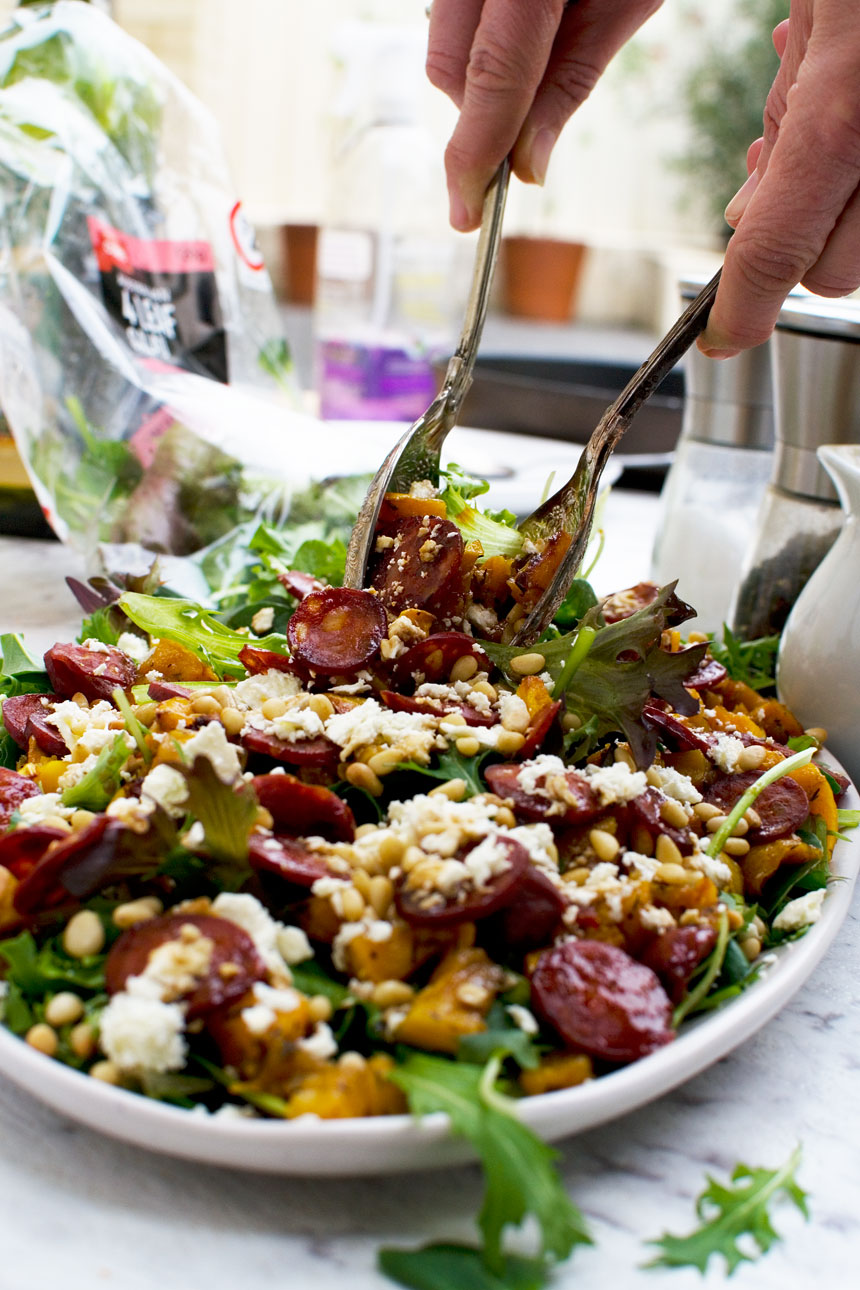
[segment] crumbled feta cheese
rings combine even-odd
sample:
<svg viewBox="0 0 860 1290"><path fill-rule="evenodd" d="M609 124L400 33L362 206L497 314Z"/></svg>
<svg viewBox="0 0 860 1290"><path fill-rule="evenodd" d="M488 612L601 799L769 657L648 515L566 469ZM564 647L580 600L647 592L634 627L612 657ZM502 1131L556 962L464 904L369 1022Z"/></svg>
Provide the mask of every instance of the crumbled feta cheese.
<svg viewBox="0 0 860 1290"><path fill-rule="evenodd" d="M653 879L660 864L655 857L628 850L622 855L622 860L625 866L634 870L637 876L646 882Z"/></svg>
<svg viewBox="0 0 860 1290"><path fill-rule="evenodd" d="M24 823L28 826L40 823L48 817L52 816L67 819L72 815L77 808L63 806L60 793L47 793L34 795L21 801L16 808Z"/></svg>
<svg viewBox="0 0 860 1290"><path fill-rule="evenodd" d="M314 951L304 930L298 927L282 926L277 933L277 948L282 958L288 966L296 965L313 957Z"/></svg>
<svg viewBox="0 0 860 1290"><path fill-rule="evenodd" d="M790 932L799 930L818 921L821 915L826 889L820 888L807 893L787 903L773 921L772 926L774 931Z"/></svg>
<svg viewBox="0 0 860 1290"><path fill-rule="evenodd" d="M105 813L108 817L121 821L124 827L134 832L142 833L148 830L150 817L155 808L155 803L151 798L141 799L119 796L108 804Z"/></svg>
<svg viewBox="0 0 860 1290"><path fill-rule="evenodd" d="M632 771L625 762L616 762L606 767L586 766L584 770L591 788L597 793L602 805L607 806L612 804L629 802L644 793L648 786L645 773L640 771Z"/></svg>
<svg viewBox="0 0 860 1290"><path fill-rule="evenodd" d="M333 964L341 972L347 971L346 949L351 941L361 935L375 943L381 943L390 939L393 931L392 923L377 918L371 913L366 913L363 918L354 922L346 922L341 925L331 947Z"/></svg>
<svg viewBox="0 0 860 1290"><path fill-rule="evenodd" d="M87 753L99 752L104 745L111 741L121 726L121 719L115 708L108 701L101 700L90 707L82 707L72 700L66 700L56 704L54 711L45 716L47 723L55 727L71 752L74 752L80 742Z"/></svg>
<svg viewBox="0 0 860 1290"><path fill-rule="evenodd" d="M331 1030L326 1022L318 1022L312 1034L306 1038L298 1040L297 1047L311 1055L326 1061L337 1053L337 1043Z"/></svg>
<svg viewBox="0 0 860 1290"><path fill-rule="evenodd" d="M375 699L367 699L347 712L333 715L325 722L325 733L332 741L340 746L345 760L359 748L372 744L385 744L402 747L412 755L427 755L435 740L435 717L425 714L393 711L383 707Z"/></svg>
<svg viewBox="0 0 860 1290"><path fill-rule="evenodd" d="M441 794L432 795L418 795L404 802L392 802L389 807L389 824L392 830L408 843L418 842L427 836L441 834L451 830L456 831L464 842L478 839L498 830L495 820L499 807L479 796L456 803Z"/></svg>
<svg viewBox="0 0 860 1290"><path fill-rule="evenodd" d="M687 862L690 867L702 873L707 877L721 890L731 885L733 877L731 868L721 859L707 855L704 851L695 850L688 858ZM697 839L697 845L700 841L707 845L705 840Z"/></svg>
<svg viewBox="0 0 860 1290"><path fill-rule="evenodd" d="M212 939L201 934L189 935L198 930L194 924L188 924L189 937L170 939L156 946L149 954L145 969L139 976L129 977L125 984L126 992L147 997L157 997L163 1002L173 1002L192 992L196 986L210 971L215 944Z"/></svg>
<svg viewBox="0 0 860 1290"><path fill-rule="evenodd" d="M665 795L687 805L693 805L703 800L702 795L688 776L682 774L673 767L654 764L649 773L657 786L661 789Z"/></svg>
<svg viewBox="0 0 860 1290"><path fill-rule="evenodd" d="M722 733L716 736L709 749L708 756L719 768L728 773L732 773L738 770L738 759L744 750L745 746L741 739L735 736Z"/></svg>
<svg viewBox="0 0 860 1290"><path fill-rule="evenodd" d="M233 783L241 772L242 767L238 750L236 746L228 742L224 727L217 721L211 721L206 724L185 743L183 750L191 766L198 757L205 757L210 763L221 782L228 785Z"/></svg>
<svg viewBox="0 0 860 1290"><path fill-rule="evenodd" d="M640 924L646 929L656 931L676 926L676 921L670 910L647 903L639 911Z"/></svg>
<svg viewBox="0 0 860 1290"><path fill-rule="evenodd" d="M136 1073L149 1072L161 1073L181 1069L186 1062L187 1048L184 1037L184 1014L179 1004L162 1002L158 999L121 991L112 997L99 1018L100 1044L106 1055L123 1071Z"/></svg>
<svg viewBox="0 0 860 1290"><path fill-rule="evenodd" d="M498 704L501 721L503 725L512 730L522 731L527 728L530 720L530 715L528 707L522 698L512 692L501 690L498 695Z"/></svg>
<svg viewBox="0 0 860 1290"><path fill-rule="evenodd" d="M521 764L517 778L520 788L528 794L549 799L552 795L546 787L545 782L548 777L558 775L562 776L566 774L567 768L562 760L558 756L542 754Z"/></svg>
<svg viewBox="0 0 860 1290"><path fill-rule="evenodd" d="M162 808L168 815L177 818L184 813L184 805L188 797L188 789L185 779L177 769L165 763L158 763L148 772L141 785L141 800L148 800Z"/></svg>
<svg viewBox="0 0 860 1290"><path fill-rule="evenodd" d="M151 653L151 648L147 640L132 632L122 632L117 641L117 648L139 664Z"/></svg>
<svg viewBox="0 0 860 1290"><path fill-rule="evenodd" d="M289 980L289 971L279 951L279 938L284 926L272 918L265 906L249 893L220 892L212 903L212 913L227 919L242 928L250 937L267 968L278 980Z"/></svg>
<svg viewBox="0 0 860 1290"><path fill-rule="evenodd" d="M278 1013L292 1013L301 1006L302 998L298 991L289 987L273 988L261 982L256 982L252 992L254 1003L243 1009L241 1013L241 1019L252 1034L259 1036L265 1034L276 1022Z"/></svg>
<svg viewBox="0 0 860 1290"><path fill-rule="evenodd" d="M232 694L234 704L240 710L258 710L267 699L277 698L287 700L295 697L301 692L301 684L296 676L275 669L271 669L264 673L252 675L239 682L233 687Z"/></svg>
<svg viewBox="0 0 860 1290"><path fill-rule="evenodd" d="M274 608L271 606L266 606L257 611L253 616L251 620L251 626L253 631L259 635L263 635L270 631L274 622Z"/></svg>
<svg viewBox="0 0 860 1290"><path fill-rule="evenodd" d="M272 733L278 738L289 742L304 738L313 738L324 734L324 724L321 718L312 708L294 706L287 709L284 714L271 720L270 725ZM249 724L256 724L253 718Z"/></svg>
<svg viewBox="0 0 860 1290"><path fill-rule="evenodd" d="M88 638L81 643L83 648L90 652L107 654L111 652L112 647L103 642L95 638Z"/></svg>

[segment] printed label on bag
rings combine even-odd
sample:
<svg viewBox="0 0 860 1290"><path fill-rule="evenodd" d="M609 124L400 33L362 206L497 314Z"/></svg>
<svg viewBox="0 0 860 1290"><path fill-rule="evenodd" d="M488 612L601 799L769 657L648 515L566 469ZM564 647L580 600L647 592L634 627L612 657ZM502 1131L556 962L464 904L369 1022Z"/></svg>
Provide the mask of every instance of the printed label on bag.
<svg viewBox="0 0 860 1290"><path fill-rule="evenodd" d="M147 240L128 235L93 217L88 217L88 226L101 277L105 308L124 330L130 349L141 360L207 376L224 383L228 382L226 337L216 284L214 255L210 243L200 241Z"/></svg>

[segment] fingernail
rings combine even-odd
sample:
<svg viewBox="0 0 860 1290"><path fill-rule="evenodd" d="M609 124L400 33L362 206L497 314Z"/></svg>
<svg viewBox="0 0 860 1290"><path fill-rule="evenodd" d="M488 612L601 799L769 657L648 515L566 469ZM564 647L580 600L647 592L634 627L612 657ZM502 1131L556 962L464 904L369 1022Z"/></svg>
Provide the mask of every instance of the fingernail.
<svg viewBox="0 0 860 1290"><path fill-rule="evenodd" d="M748 204L760 181L759 171L755 169L749 176L742 186L726 206L724 215L726 222L733 226L740 220Z"/></svg>
<svg viewBox="0 0 860 1290"><path fill-rule="evenodd" d="M532 142L528 157L528 162L533 182L540 185L544 184L545 179L551 154L557 139L557 133L550 128L544 127L537 132Z"/></svg>
<svg viewBox="0 0 860 1290"><path fill-rule="evenodd" d="M719 344L713 345L709 343L705 337L700 337L698 343L698 347L701 353L707 357L716 360L723 360L735 357L741 352L737 349L723 348Z"/></svg>
<svg viewBox="0 0 860 1290"><path fill-rule="evenodd" d="M473 226L466 204L459 189L452 186L449 190L449 216L452 227L459 231L466 232L471 230Z"/></svg>

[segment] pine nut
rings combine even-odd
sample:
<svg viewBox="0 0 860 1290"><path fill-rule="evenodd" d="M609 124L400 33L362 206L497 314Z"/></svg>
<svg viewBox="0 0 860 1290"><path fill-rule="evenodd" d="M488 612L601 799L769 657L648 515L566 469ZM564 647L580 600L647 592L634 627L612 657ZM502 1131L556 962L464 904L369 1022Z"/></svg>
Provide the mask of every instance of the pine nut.
<svg viewBox="0 0 860 1290"><path fill-rule="evenodd" d="M69 1035L69 1044L76 1056L82 1059L90 1058L96 1047L96 1041L94 1029L89 1023L84 1021L74 1026Z"/></svg>
<svg viewBox="0 0 860 1290"><path fill-rule="evenodd" d="M379 875L370 879L369 902L378 916L382 919L390 908L394 893L393 885L390 879L384 875Z"/></svg>
<svg viewBox="0 0 860 1290"><path fill-rule="evenodd" d="M689 634L687 639L689 644L694 644L703 643L709 639L707 635L698 631L691 631Z"/></svg>
<svg viewBox="0 0 860 1290"><path fill-rule="evenodd" d="M84 809L80 809L75 811L69 819L69 822L75 831L81 830L89 825L95 817L93 812Z"/></svg>
<svg viewBox="0 0 860 1290"><path fill-rule="evenodd" d="M156 717L158 705L156 702L150 702L141 705L135 708L135 715L138 721L146 727L151 726Z"/></svg>
<svg viewBox="0 0 860 1290"><path fill-rule="evenodd" d="M727 839L723 846L725 854L734 857L746 855L750 849L750 843L744 838L740 838L732 836Z"/></svg>
<svg viewBox="0 0 860 1290"><path fill-rule="evenodd" d="M720 813L716 815L712 816L706 820L706 831L712 834L715 833L721 829L725 823L727 818L724 814Z"/></svg>
<svg viewBox="0 0 860 1290"><path fill-rule="evenodd" d="M25 1039L26 1043L38 1051L49 1057L55 1056L58 1048L58 1036L50 1025L43 1023L36 1023L26 1032Z"/></svg>
<svg viewBox="0 0 860 1290"><path fill-rule="evenodd" d="M635 771L636 767L634 759L630 750L626 745L619 745L615 747L614 760L617 763L625 763L631 771Z"/></svg>
<svg viewBox="0 0 860 1290"><path fill-rule="evenodd" d="M660 773L655 766L650 766L646 772L646 781L650 786L659 788L661 786L662 780Z"/></svg>
<svg viewBox="0 0 860 1290"><path fill-rule="evenodd" d="M245 714L234 708L230 707L226 707L221 709L220 719L223 726L228 735L237 736L243 730L245 723Z"/></svg>
<svg viewBox="0 0 860 1290"><path fill-rule="evenodd" d="M525 741L525 737L520 733L503 729L500 732L497 738L496 749L504 755L513 755L521 749Z"/></svg>
<svg viewBox="0 0 860 1290"><path fill-rule="evenodd" d="M655 872L655 877L659 881L673 885L684 885L690 880L690 875L683 865L673 862L660 863Z"/></svg>
<svg viewBox="0 0 860 1290"><path fill-rule="evenodd" d="M466 981L457 988L456 993L457 1001L470 1008L484 1008L489 1001L492 993L485 987L476 982Z"/></svg>
<svg viewBox="0 0 860 1290"><path fill-rule="evenodd" d="M738 756L737 763L739 771L748 771L759 768L764 760L766 751L763 745L757 744L752 744L745 747Z"/></svg>
<svg viewBox="0 0 860 1290"><path fill-rule="evenodd" d="M584 866L578 866L567 872L564 876L566 881L572 882L580 886L585 885L590 878L591 870Z"/></svg>
<svg viewBox="0 0 860 1290"><path fill-rule="evenodd" d="M762 823L761 817L754 807L750 806L744 814L744 817L751 828L760 828Z"/></svg>
<svg viewBox="0 0 860 1290"><path fill-rule="evenodd" d="M509 828L515 828L517 823L516 818L512 810L509 807L503 806L496 809L495 822L502 827Z"/></svg>
<svg viewBox="0 0 860 1290"><path fill-rule="evenodd" d="M367 823L358 826L355 831L355 841L359 840L364 837L368 836L377 832L378 830L378 826L371 823Z"/></svg>
<svg viewBox="0 0 860 1290"><path fill-rule="evenodd" d="M212 690L212 695L218 704L220 708L233 706L233 693L229 686L225 685L219 685Z"/></svg>
<svg viewBox="0 0 860 1290"><path fill-rule="evenodd" d="M53 996L45 1006L45 1020L51 1027L57 1027L77 1022L83 1014L84 1006L80 997L69 991L63 991Z"/></svg>
<svg viewBox="0 0 860 1290"><path fill-rule="evenodd" d="M330 699L326 695L316 694L310 697L308 704L309 708L324 722L334 714L334 707Z"/></svg>
<svg viewBox="0 0 860 1290"><path fill-rule="evenodd" d="M97 954L103 949L105 941L105 932L100 918L91 910L83 909L75 913L66 925L62 935L62 945L67 954L71 957L79 959Z"/></svg>
<svg viewBox="0 0 860 1290"><path fill-rule="evenodd" d="M730 931L737 931L743 926L744 918L740 911L736 909L731 908L726 910L726 915ZM718 906L721 910L724 906Z"/></svg>
<svg viewBox="0 0 860 1290"><path fill-rule="evenodd" d="M820 744L826 743L828 736L828 732L824 727L813 727L806 728L804 732L807 736L816 740Z"/></svg>
<svg viewBox="0 0 860 1290"><path fill-rule="evenodd" d="M341 1054L338 1060L338 1065L342 1068L348 1070L364 1070L367 1064L365 1057L356 1051L350 1050Z"/></svg>
<svg viewBox="0 0 860 1290"><path fill-rule="evenodd" d="M683 857L677 845L672 838L665 834L661 834L656 838L655 853L655 858L663 864L683 867Z"/></svg>
<svg viewBox="0 0 860 1290"><path fill-rule="evenodd" d="M739 942L740 947L748 961L752 962L758 957L762 949L762 943L758 937L754 935L750 935Z"/></svg>
<svg viewBox="0 0 860 1290"><path fill-rule="evenodd" d="M599 860L606 862L610 862L614 860L620 849L620 844L613 834L605 830L595 828L591 830L588 836L590 844Z"/></svg>
<svg viewBox="0 0 860 1290"><path fill-rule="evenodd" d="M538 652L530 652L513 657L509 664L509 670L516 676L527 676L536 675L544 670L546 666L546 660L544 655Z"/></svg>
<svg viewBox="0 0 860 1290"><path fill-rule="evenodd" d="M391 979L379 983L372 992L371 999L374 1004L382 1009L401 1006L410 1002L414 994L414 990L408 983L395 979Z"/></svg>
<svg viewBox="0 0 860 1290"><path fill-rule="evenodd" d="M342 912L345 920L349 922L357 922L363 917L365 909L365 902L359 891L353 887L347 887L339 893Z"/></svg>
<svg viewBox="0 0 860 1290"><path fill-rule="evenodd" d="M368 765L354 761L346 767L345 778L355 787L363 789L373 796L380 796L383 791L383 786L378 776Z"/></svg>
<svg viewBox="0 0 860 1290"><path fill-rule="evenodd" d="M722 815L721 809L711 803L705 802L699 802L694 805L693 810L699 819L706 821Z"/></svg>
<svg viewBox="0 0 860 1290"><path fill-rule="evenodd" d="M270 830L274 828L274 818L271 812L266 808L258 805L255 817L255 823L257 827Z"/></svg>
<svg viewBox="0 0 860 1290"><path fill-rule="evenodd" d="M220 713L222 705L210 694L199 694L192 699L191 706L192 712L207 715L213 715Z"/></svg>
<svg viewBox="0 0 860 1290"><path fill-rule="evenodd" d="M473 736L465 736L456 739L455 744L457 751L462 755L468 757L474 757L480 750L480 742Z"/></svg>
<svg viewBox="0 0 860 1290"><path fill-rule="evenodd" d="M440 784L430 790L428 796L446 796L449 800L458 802L463 800L465 796L467 788L466 781L461 778L456 778Z"/></svg>
<svg viewBox="0 0 860 1290"><path fill-rule="evenodd" d="M748 831L750 826L748 821L742 816L735 824L732 831L732 836L736 836L743 837Z"/></svg>
<svg viewBox="0 0 860 1290"><path fill-rule="evenodd" d="M156 911L148 900L141 899L124 903L116 907L111 915L114 925L122 929L128 928L136 924L152 919L160 910Z"/></svg>
<svg viewBox="0 0 860 1290"><path fill-rule="evenodd" d="M268 720L274 720L284 715L287 710L287 702L283 699L274 697L265 700L261 706L260 710L263 716Z"/></svg>
<svg viewBox="0 0 860 1290"><path fill-rule="evenodd" d="M122 1083L122 1077L121 1072L116 1063L110 1060L96 1062L89 1070L89 1076L102 1082L113 1085L118 1086Z"/></svg>
<svg viewBox="0 0 860 1290"><path fill-rule="evenodd" d="M380 751L370 758L367 764L374 773L380 776L386 775L395 769L404 759L401 748L389 748Z"/></svg>
<svg viewBox="0 0 860 1290"><path fill-rule="evenodd" d="M763 920L757 915L751 920L750 927L751 929L758 938L763 941L767 933L767 928Z"/></svg>
<svg viewBox="0 0 860 1290"><path fill-rule="evenodd" d="M62 832L69 833L73 831L71 823L63 817L56 815L46 815L40 822L45 826Z"/></svg>
<svg viewBox="0 0 860 1290"><path fill-rule="evenodd" d="M472 689L475 693L479 693L485 695L491 703L495 702L498 697L496 689L487 681L482 680L473 684Z"/></svg>
<svg viewBox="0 0 860 1290"><path fill-rule="evenodd" d="M360 867L353 870L351 876L353 884L365 900L369 901L370 896L371 882L370 876L366 869Z"/></svg>
<svg viewBox="0 0 860 1290"><path fill-rule="evenodd" d="M661 818L669 825L681 829L686 828L690 822L685 808L682 803L674 799L670 798L663 802L661 806Z"/></svg>
<svg viewBox="0 0 860 1290"><path fill-rule="evenodd" d="M400 863L404 855L405 845L403 841L393 833L383 832L379 840L378 849L378 856L383 868L388 869Z"/></svg>
<svg viewBox="0 0 860 1290"><path fill-rule="evenodd" d="M328 1021L331 1017L333 1012L333 1008L330 1000L325 995L313 995L308 1000L308 1012L311 1019L316 1022L323 1022Z"/></svg>
<svg viewBox="0 0 860 1290"><path fill-rule="evenodd" d="M450 679L452 683L467 681L471 679L478 671L478 662L472 654L466 654L457 659L450 671Z"/></svg>

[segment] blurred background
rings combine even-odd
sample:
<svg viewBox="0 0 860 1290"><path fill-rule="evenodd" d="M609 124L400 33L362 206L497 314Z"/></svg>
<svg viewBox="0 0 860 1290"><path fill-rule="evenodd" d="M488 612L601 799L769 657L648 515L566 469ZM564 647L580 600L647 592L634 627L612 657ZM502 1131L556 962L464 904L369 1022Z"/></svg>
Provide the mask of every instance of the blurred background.
<svg viewBox="0 0 860 1290"><path fill-rule="evenodd" d="M566 298L543 303L509 302L500 282L495 310L548 315L546 322L652 333L677 311L677 279L683 274L711 268L723 244L722 207L745 177L745 148L759 132L763 102L776 65L769 31L788 10L788 0L674 0L659 11L620 55L560 139L544 190L513 187L505 233L552 240L559 267L565 242L583 247ZM162 59L213 112L221 126L238 193L259 232L277 290L287 302L308 303L308 269L296 238L291 264L285 228L314 229L331 214L332 156L343 114L360 111L360 89L353 104L344 101L344 85L355 72L356 47L348 23L394 24L415 34L415 77L422 80L422 50L426 37L425 0L188 0L102 0L100 6ZM421 114L437 148L439 219L445 218L442 154L455 114L441 93L421 83ZM557 341L544 334L543 347L553 353ZM549 268L550 279L565 270Z"/></svg>

